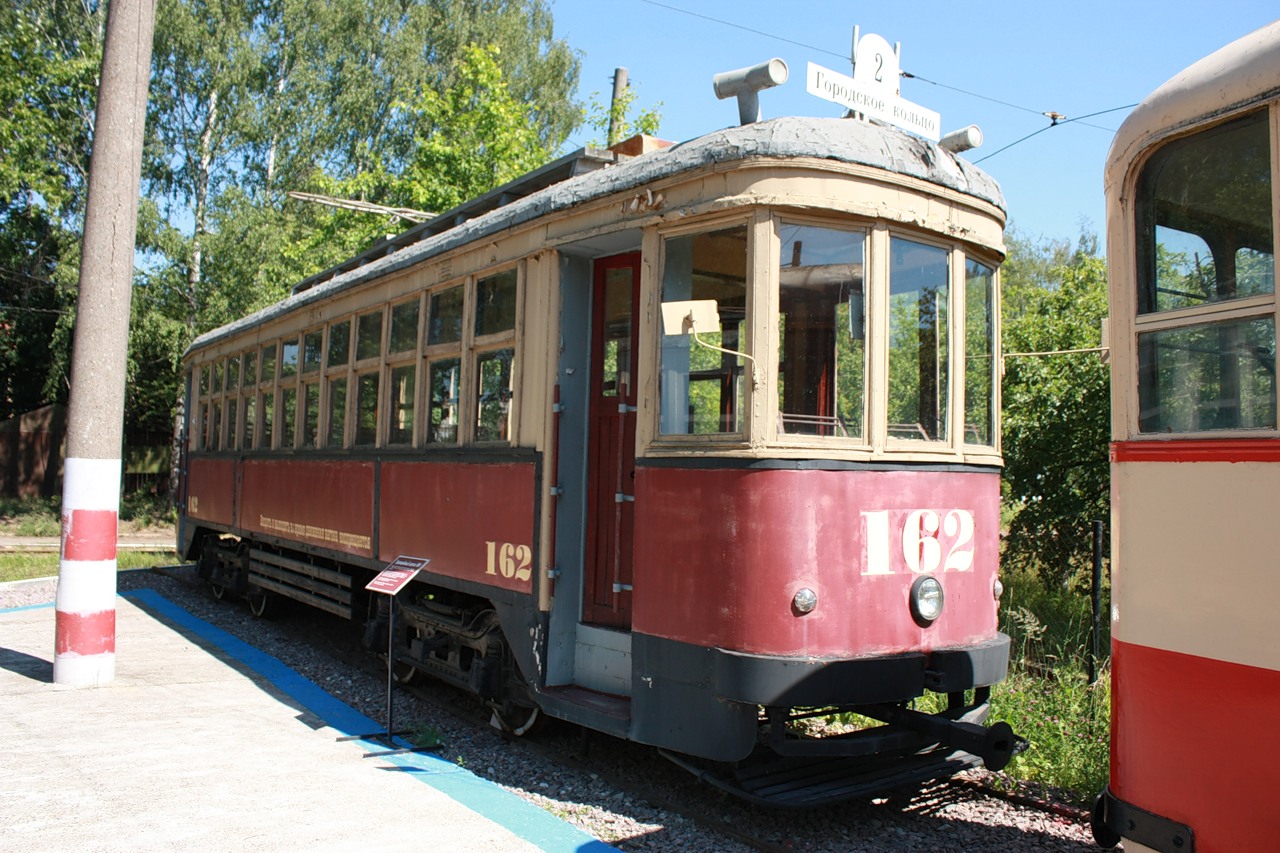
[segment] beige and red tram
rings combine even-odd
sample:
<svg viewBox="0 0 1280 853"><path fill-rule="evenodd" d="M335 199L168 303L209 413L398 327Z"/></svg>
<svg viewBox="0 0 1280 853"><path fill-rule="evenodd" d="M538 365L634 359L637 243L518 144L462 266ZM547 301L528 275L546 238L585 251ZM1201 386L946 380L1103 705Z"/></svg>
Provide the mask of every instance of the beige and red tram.
<svg viewBox="0 0 1280 853"><path fill-rule="evenodd" d="M237 590L259 614L283 596L376 626L383 614L360 593L368 577L400 554L431 560L398 602L396 663L404 676L420 671L480 693L506 728L522 733L542 714L663 748L677 761L737 762L741 774L722 783L763 801L808 805L1008 759L1016 740L1006 724L985 726L990 688L1006 674L1009 639L997 630L999 493L998 282L1005 217L1000 189L985 173L937 145L891 128L854 120L783 118L719 131L673 147L638 139L616 151L587 149L459 207L297 287L283 302L199 338L188 351L189 397L181 549L220 592ZM806 716L854 710L880 723L843 737L806 737ZM936 715L910 707L926 690L946 696Z"/></svg>
<svg viewBox="0 0 1280 853"><path fill-rule="evenodd" d="M1279 22L1224 47L1173 78L1144 101L1121 127L1108 158L1106 178L1113 382L1112 460L1113 692L1111 779L1095 809L1095 835L1111 844L1123 837L1126 850L1233 851L1273 849L1278 822L1272 799L1280 771L1280 744L1271 736L1280 720L1280 653L1275 606L1280 594L1274 534L1280 505L1280 425L1277 421L1276 344L1277 313L1275 256L1280 162L1280 26Z"/></svg>

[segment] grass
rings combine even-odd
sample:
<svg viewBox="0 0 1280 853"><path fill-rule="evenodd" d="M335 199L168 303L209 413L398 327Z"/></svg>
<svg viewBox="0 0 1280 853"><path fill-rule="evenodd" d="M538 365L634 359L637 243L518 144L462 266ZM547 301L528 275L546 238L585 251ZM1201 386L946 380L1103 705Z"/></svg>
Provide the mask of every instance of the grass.
<svg viewBox="0 0 1280 853"><path fill-rule="evenodd" d="M1013 779L1060 789L1077 803L1088 803L1108 781L1109 765L1110 680L1108 619L1103 618L1102 659L1097 664L1097 683L1088 684L1086 657L1091 619L1089 596L1065 588L1047 589L1034 575L1014 573L1003 577L1006 589L1002 602L1002 628L1012 639L1009 678L993 689L992 719L1007 721L1017 733L1031 741L1029 749L1015 758L1004 772Z"/></svg>
<svg viewBox="0 0 1280 853"><path fill-rule="evenodd" d="M53 553L6 552L0 554L0 582L24 580L56 576L59 572L59 554ZM117 556L117 566L119 571L176 564L177 558L172 549L163 551L144 551L134 550L120 551Z"/></svg>
<svg viewBox="0 0 1280 853"><path fill-rule="evenodd" d="M44 498L16 498L0 497L0 534L15 536L56 537L60 536L60 497ZM166 496L139 492L123 496L119 511L120 527L122 531L140 530L154 528L172 528L176 522L176 509L169 504Z"/></svg>
<svg viewBox="0 0 1280 853"><path fill-rule="evenodd" d="M60 497L44 499L0 498L0 535L59 539L61 532ZM119 513L121 533L151 529L172 530L176 520L176 513L165 497L138 493L124 496ZM0 554L0 582L56 576L59 570L59 554L15 551ZM125 570L172 564L177 560L172 549L145 551L129 549L117 553L118 570Z"/></svg>

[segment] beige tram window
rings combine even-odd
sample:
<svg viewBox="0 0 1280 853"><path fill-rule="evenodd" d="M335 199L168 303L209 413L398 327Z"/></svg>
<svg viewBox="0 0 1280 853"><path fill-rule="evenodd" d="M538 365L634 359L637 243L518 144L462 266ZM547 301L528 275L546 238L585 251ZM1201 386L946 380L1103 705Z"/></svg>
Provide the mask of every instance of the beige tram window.
<svg viewBox="0 0 1280 853"><path fill-rule="evenodd" d="M413 441L416 385L416 365L408 364L395 367L390 370L390 401L388 445L411 445Z"/></svg>
<svg viewBox="0 0 1280 853"><path fill-rule="evenodd" d="M260 365L261 369L259 379L260 383L264 384L273 382L275 377L276 355L276 348L275 344L269 344L262 347L261 352Z"/></svg>
<svg viewBox="0 0 1280 853"><path fill-rule="evenodd" d="M511 347L481 354L477 360L477 377L476 442L508 441L509 435L515 352Z"/></svg>
<svg viewBox="0 0 1280 853"><path fill-rule="evenodd" d="M241 443L241 449L250 450L255 448L256 404L257 397L253 392L245 397Z"/></svg>
<svg viewBox="0 0 1280 853"><path fill-rule="evenodd" d="M1274 292L1271 173L1268 113L1264 110L1164 145L1144 166L1138 181L1136 212L1139 260L1138 311L1142 314L1202 306L1211 303Z"/></svg>
<svg viewBox="0 0 1280 853"><path fill-rule="evenodd" d="M210 385L210 380L211 366L207 364L201 366L199 373L200 377L199 384L199 395L203 397L209 393Z"/></svg>
<svg viewBox="0 0 1280 853"><path fill-rule="evenodd" d="M237 354L229 357L227 363L226 390L229 392L234 391L239 388L240 364L240 358Z"/></svg>
<svg viewBox="0 0 1280 853"><path fill-rule="evenodd" d="M965 272L965 408L964 443L990 446L994 444L995 396L997 373L994 305L995 297L995 275L994 268L967 258Z"/></svg>
<svg viewBox="0 0 1280 853"><path fill-rule="evenodd" d="M268 388L261 396L262 404L261 432L258 444L259 448L268 449L273 446L273 432L275 424L275 399L274 392Z"/></svg>
<svg viewBox="0 0 1280 853"><path fill-rule="evenodd" d="M226 401L226 449L234 451L237 447L237 443L239 435L238 406L238 397L231 396Z"/></svg>
<svg viewBox="0 0 1280 853"><path fill-rule="evenodd" d="M894 236L890 240L888 435L898 440L944 441L949 438L948 399L950 385L949 340L949 252L945 249Z"/></svg>
<svg viewBox="0 0 1280 853"><path fill-rule="evenodd" d="M419 316L420 308L418 299L412 300L392 307L388 352L394 354L416 351L418 338Z"/></svg>
<svg viewBox="0 0 1280 853"><path fill-rule="evenodd" d="M866 364L866 329L864 264L866 232L784 223L780 224L778 422L781 433L846 438L863 437Z"/></svg>
<svg viewBox="0 0 1280 853"><path fill-rule="evenodd" d="M665 435L734 433L741 431L746 388L751 370L742 357L731 353L742 350L743 333L747 327L746 275L748 227L740 225L709 232L666 238L661 301L715 300L722 329L699 335L701 341L732 352L721 352L697 345L689 335L663 335L660 358L660 432Z"/></svg>
<svg viewBox="0 0 1280 853"><path fill-rule="evenodd" d="M464 292L463 285L457 285L435 292L430 296L427 342L427 346L433 346L461 342L463 326Z"/></svg>
<svg viewBox="0 0 1280 853"><path fill-rule="evenodd" d="M328 423L326 441L326 446L330 448L342 448L344 444L346 420L347 379L343 377L330 380L329 384L328 413Z"/></svg>
<svg viewBox="0 0 1280 853"><path fill-rule="evenodd" d="M1262 110L1168 143L1149 158L1138 177L1135 207L1138 294L1137 367L1140 433L1174 433L1225 430L1277 429L1274 245L1270 124L1268 111Z"/></svg>
<svg viewBox="0 0 1280 853"><path fill-rule="evenodd" d="M214 363L212 372L211 393L218 394L222 392L223 369L223 362L220 360Z"/></svg>
<svg viewBox="0 0 1280 853"><path fill-rule="evenodd" d="M310 449L318 446L320 415L320 386L316 381L302 385L302 429L301 446Z"/></svg>
<svg viewBox="0 0 1280 853"><path fill-rule="evenodd" d="M330 325L328 341L328 350L325 363L327 368L345 367L349 362L350 352L350 340L351 320L345 320Z"/></svg>
<svg viewBox="0 0 1280 853"><path fill-rule="evenodd" d="M517 270L511 269L477 280L476 285L476 298L474 328L474 333L477 339L514 330L517 305Z"/></svg>
<svg viewBox="0 0 1280 853"><path fill-rule="evenodd" d="M280 397L280 427L279 448L288 449L295 447L297 420L297 386L281 386Z"/></svg>
<svg viewBox="0 0 1280 853"><path fill-rule="evenodd" d="M380 357L382 353L382 322L383 318L382 310L364 314L357 319L356 346L356 361L360 362Z"/></svg>
<svg viewBox="0 0 1280 853"><path fill-rule="evenodd" d="M320 329L306 333L303 337L302 360L302 374L308 374L317 372L321 366L323 333Z"/></svg>
<svg viewBox="0 0 1280 853"><path fill-rule="evenodd" d="M222 410L220 401L213 401L210 406L209 429L208 434L207 449L214 451L221 449L221 444L220 440L221 432L221 420Z"/></svg>
<svg viewBox="0 0 1280 853"><path fill-rule="evenodd" d="M242 357L242 387L249 388L253 386L257 383L256 360L256 351L251 350L244 353Z"/></svg>
<svg viewBox="0 0 1280 853"><path fill-rule="evenodd" d="M281 341L280 358L280 378L285 379L291 378L297 375L299 356L299 346L298 339L293 338Z"/></svg>
<svg viewBox="0 0 1280 853"><path fill-rule="evenodd" d="M359 447L370 447L375 445L377 440L377 422L379 374L375 372L359 375L357 378L355 403L356 411L355 445Z"/></svg>
<svg viewBox="0 0 1280 853"><path fill-rule="evenodd" d="M428 413L426 427L426 443L452 445L458 442L459 393L461 382L461 359L457 357L432 361L428 369Z"/></svg>

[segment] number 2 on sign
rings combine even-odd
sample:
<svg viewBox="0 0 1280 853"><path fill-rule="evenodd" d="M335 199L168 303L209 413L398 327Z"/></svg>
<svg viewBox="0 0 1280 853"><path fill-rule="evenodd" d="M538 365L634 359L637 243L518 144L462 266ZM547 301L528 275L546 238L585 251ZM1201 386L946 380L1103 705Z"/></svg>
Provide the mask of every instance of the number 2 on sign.
<svg viewBox="0 0 1280 853"><path fill-rule="evenodd" d="M917 509L899 515L903 520L896 534L901 554L908 569L915 574L931 573L938 570L963 572L972 569L975 525L972 511L953 508L940 517L938 511ZM894 543L890 510L862 511L866 529L864 575L892 575L891 553ZM944 559L943 545L939 538L940 532L952 541Z"/></svg>
<svg viewBox="0 0 1280 853"><path fill-rule="evenodd" d="M487 561L486 575L500 575L505 578L520 581L528 581L531 577L532 554L529 546L486 541Z"/></svg>

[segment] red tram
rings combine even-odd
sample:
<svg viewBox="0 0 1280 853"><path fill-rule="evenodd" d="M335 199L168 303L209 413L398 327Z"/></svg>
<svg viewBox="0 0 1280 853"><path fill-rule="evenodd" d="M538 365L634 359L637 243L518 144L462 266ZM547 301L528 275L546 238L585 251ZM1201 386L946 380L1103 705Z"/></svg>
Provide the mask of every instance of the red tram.
<svg viewBox="0 0 1280 853"><path fill-rule="evenodd" d="M1095 805L1094 836L1108 846L1123 839L1125 851L1236 851L1273 849L1277 823L1271 800L1280 762L1280 746L1269 738L1280 703L1280 646L1275 641L1274 603L1280 591L1268 530L1274 529L1280 490L1280 425L1277 421L1275 252L1280 204L1280 26L1280 21L1222 48L1171 79L1144 101L1119 130L1108 159L1106 178L1112 350L1113 701L1110 785Z"/></svg>
<svg viewBox="0 0 1280 853"><path fill-rule="evenodd" d="M984 172L924 139L860 120L785 118L721 130L676 146L638 137L612 150L584 149L419 226L299 286L283 302L198 338L186 354L189 398L180 550L220 592L235 590L261 615L281 596L376 626L386 616L360 592L369 577L401 553L431 560L398 602L395 665L403 677L424 673L479 693L503 727L521 734L542 714L654 746L748 798L788 805L812 805L945 775L981 761L1003 767L1018 740L1004 723L985 727L990 687L1006 675L1009 639L997 630L999 490L998 275L1005 217L1000 189ZM854 711L871 723L840 736L811 736L808 717ZM927 692L943 695L930 714L912 707Z"/></svg>

